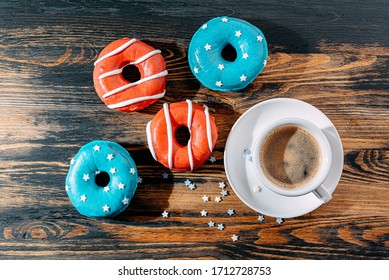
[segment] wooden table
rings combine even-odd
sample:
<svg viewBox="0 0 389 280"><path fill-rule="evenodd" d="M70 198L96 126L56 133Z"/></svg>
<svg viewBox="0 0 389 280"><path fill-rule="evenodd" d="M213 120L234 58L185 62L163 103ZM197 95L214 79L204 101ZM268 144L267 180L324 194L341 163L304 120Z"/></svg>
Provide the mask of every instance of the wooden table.
<svg viewBox="0 0 389 280"><path fill-rule="evenodd" d="M388 2L382 0L350 2L317 0L286 3L275 1L208 1L174 2L162 4L157 1L75 1L70 4L59 1L42 1L38 3L5 1L0 4L0 259L6 259L334 259L389 259L389 125L388 65L389 59ZM258 220L258 214L241 202L227 182L223 162L224 147L232 125L251 106L274 97L287 97L305 101L317 107L331 119L340 134L344 148L344 168L342 177L331 202L304 216L285 220L279 225L273 217L265 216L262 222ZM188 45L194 32L208 20L221 14L244 19L259 27L267 37L269 48L268 66L247 89L237 92L215 92L204 87L193 77L187 62ZM137 164L142 181L128 210L115 219L94 219L81 216L71 204L65 190L65 180L70 160L82 145L97 138L119 142L130 152ZM126 36L141 39L162 50L168 69L166 96L143 111L127 114L108 109L100 100L94 90L92 76L94 62L102 49L113 40ZM161 108L163 103L181 101L186 99L208 105L218 124L219 136L213 155L217 162L208 161L194 173L172 173L152 159L147 147L145 125ZM219 182L226 182L229 193L220 204L213 201L220 193ZM225 224L225 230L207 227L210 220ZM198 187L191 191L183 184L188 178ZM208 217L201 217L200 212L203 208L208 211ZM229 217L225 211L235 209L235 215ZM213 200L205 203L201 197L207 195ZM171 214L164 219L161 214L165 209ZM237 242L230 240L233 234L240 236ZM163 172L168 172L168 179L162 179Z"/></svg>

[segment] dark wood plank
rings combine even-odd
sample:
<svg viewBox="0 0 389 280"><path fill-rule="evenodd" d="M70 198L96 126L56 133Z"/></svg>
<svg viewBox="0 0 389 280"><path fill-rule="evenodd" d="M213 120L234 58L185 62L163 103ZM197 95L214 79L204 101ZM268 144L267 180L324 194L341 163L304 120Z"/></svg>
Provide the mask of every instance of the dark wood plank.
<svg viewBox="0 0 389 280"><path fill-rule="evenodd" d="M383 0L352 3L333 1L318 1L283 3L272 1L223 1L223 6L213 1L189 2L184 5L179 1L164 3L149 1L101 1L68 3L48 0L37 3L4 1L0 5L0 259L170 259L389 259L389 215L389 105L389 79L387 69L389 58L389 40L387 33L389 5ZM271 216L259 223L257 213L245 206L228 186L229 195L219 204L211 202L205 205L200 196L207 194L212 198L220 193L218 182L227 182L223 165L224 148L230 129L239 116L256 103L275 97L288 97L306 101L320 109L333 121L341 136L345 154L342 178L331 202L304 216L286 220L280 226ZM187 61L187 48L193 34L200 25L214 16L229 15L247 20L262 29L269 43L269 62L263 73L245 90L225 93L215 92L201 86L191 73ZM143 179L128 210L114 219L91 219L80 216L68 200L64 187L69 161L82 145L96 139L108 139L122 144L133 156ZM126 36L138 38L161 50L169 71L166 97L140 112L128 115L107 109L95 93L92 80L93 63L102 49L111 41ZM163 180L161 174L167 170L153 160L146 146L145 126L164 103L188 99L208 105L216 118L220 135L213 155L218 159L215 163L207 162L194 173L169 173L169 180ZM223 232L207 226L210 218L227 226ZM197 189L191 192L183 183L188 178L197 184ZM160 214L166 209L172 213L168 219L163 219ZM205 206L210 217L200 217L200 212ZM237 214L230 218L225 212L231 207ZM231 234L239 234L239 242L231 242Z"/></svg>

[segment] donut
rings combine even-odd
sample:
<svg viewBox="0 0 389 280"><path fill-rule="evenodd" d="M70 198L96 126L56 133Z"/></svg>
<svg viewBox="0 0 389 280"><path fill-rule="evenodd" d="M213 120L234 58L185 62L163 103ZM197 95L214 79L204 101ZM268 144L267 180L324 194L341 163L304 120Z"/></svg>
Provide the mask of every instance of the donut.
<svg viewBox="0 0 389 280"><path fill-rule="evenodd" d="M94 86L97 93L100 98L109 108L124 112L138 111L150 105L165 95L165 77L167 74L166 65L160 51L136 39L125 38L114 41L105 47L94 64L95 65L93 74ZM136 66L140 74L140 79L134 82L130 82L125 79L122 74L124 68L131 65Z"/></svg>
<svg viewBox="0 0 389 280"><path fill-rule="evenodd" d="M174 171L193 171L202 165L210 156L215 146L218 135L218 130L213 116L209 114L209 110L207 106L202 106L198 104L194 104L189 100L178 102L168 105L166 102L163 107L146 126L146 131L149 149L154 159L170 169ZM186 146L180 145L176 138L176 132L179 127L187 127L191 136Z"/></svg>
<svg viewBox="0 0 389 280"><path fill-rule="evenodd" d="M224 16L214 18L202 25L192 38L188 50L188 57L190 68L195 77L205 86L212 90L225 91L235 91L243 89L253 81L260 73L264 68L267 62L268 52L266 39L262 32L256 27L245 21L238 19ZM227 55L223 55L226 50Z"/></svg>
<svg viewBox="0 0 389 280"><path fill-rule="evenodd" d="M66 190L71 202L80 214L90 217L113 217L123 212L128 206L136 190L138 181L138 175L135 163L127 150L115 142L96 140L87 144L82 147L71 161L68 173L66 179Z"/></svg>

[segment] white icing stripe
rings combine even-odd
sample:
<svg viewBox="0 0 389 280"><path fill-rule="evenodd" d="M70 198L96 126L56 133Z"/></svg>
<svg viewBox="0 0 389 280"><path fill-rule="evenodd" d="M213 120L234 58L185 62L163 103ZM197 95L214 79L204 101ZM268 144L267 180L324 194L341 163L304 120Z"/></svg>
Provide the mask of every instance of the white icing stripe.
<svg viewBox="0 0 389 280"><path fill-rule="evenodd" d="M108 53L102 57L95 61L94 65L95 65L101 61L107 58L117 54L118 53L119 53L127 48L137 40L135 38L128 41L119 47L112 51Z"/></svg>
<svg viewBox="0 0 389 280"><path fill-rule="evenodd" d="M187 146L188 148L188 155L191 171L193 171L194 164L193 163L193 156L191 146L191 134L192 116L192 104L191 100L186 100L186 101L188 104L188 117L187 126L190 134L190 138L189 138Z"/></svg>
<svg viewBox="0 0 389 280"><path fill-rule="evenodd" d="M146 128L146 132L147 138L149 149L155 161L156 160L157 162L157 159L153 145L151 131L151 122L150 120L147 124Z"/></svg>
<svg viewBox="0 0 389 280"><path fill-rule="evenodd" d="M209 149L212 153L212 139L211 128L209 112L208 107L204 105L204 111L206 119L206 129L208 142L209 148Z"/></svg>
<svg viewBox="0 0 389 280"><path fill-rule="evenodd" d="M98 79L102 79L111 76L116 75L122 73L123 70L126 66L131 65L135 65L140 63L146 60L152 56L162 52L159 50L154 50L141 57L135 61L130 63L119 69L116 69L105 73L99 76Z"/></svg>
<svg viewBox="0 0 389 280"><path fill-rule="evenodd" d="M145 96L131 99L127 100L114 104L109 105L106 107L113 109L124 107L129 105L134 104L138 102L154 99L158 99L162 98L165 94L166 91L164 90L163 92L155 95L149 96Z"/></svg>
<svg viewBox="0 0 389 280"><path fill-rule="evenodd" d="M120 92L124 90L135 86L148 81L162 77L166 76L168 74L167 70L165 70L161 72L144 78L137 81L133 83L130 83L115 89L108 92L103 95L103 98L106 98L110 96Z"/></svg>
<svg viewBox="0 0 389 280"><path fill-rule="evenodd" d="M171 123L169 111L169 107L167 103L164 103L163 107L164 111L165 118L166 122L167 129L168 143L168 164L170 169L172 169L172 160L173 142L173 136Z"/></svg>
<svg viewBox="0 0 389 280"><path fill-rule="evenodd" d="M130 65L135 65L140 63L146 60L150 57L156 54L161 53L161 51L159 50L154 50L150 52L137 59L136 61L130 63Z"/></svg>

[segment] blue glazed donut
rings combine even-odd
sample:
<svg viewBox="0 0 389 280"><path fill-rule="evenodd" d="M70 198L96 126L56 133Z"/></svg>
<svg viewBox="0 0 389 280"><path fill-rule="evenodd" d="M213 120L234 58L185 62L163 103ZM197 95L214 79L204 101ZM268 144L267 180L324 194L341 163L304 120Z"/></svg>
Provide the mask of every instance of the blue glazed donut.
<svg viewBox="0 0 389 280"><path fill-rule="evenodd" d="M203 25L194 35L189 45L188 56L189 63L191 70L197 79L205 86L213 90L226 91L236 91L244 88L254 80L264 68L267 62L268 52L266 39L262 32L256 27L245 21L238 19L224 16L212 19ZM236 59L233 61L227 61L222 56L222 52L225 47L230 45L236 50Z"/></svg>
<svg viewBox="0 0 389 280"><path fill-rule="evenodd" d="M70 166L66 180L66 191L74 207L83 215L90 217L112 217L118 215L126 209L130 202L136 190L138 181L138 175L135 163L127 150L118 144L113 142L97 140L89 143L83 146L71 161Z"/></svg>

